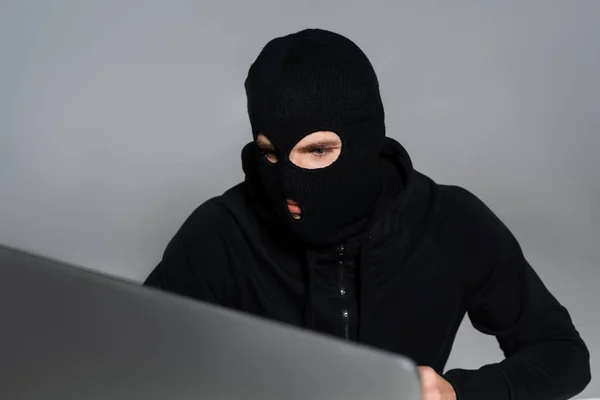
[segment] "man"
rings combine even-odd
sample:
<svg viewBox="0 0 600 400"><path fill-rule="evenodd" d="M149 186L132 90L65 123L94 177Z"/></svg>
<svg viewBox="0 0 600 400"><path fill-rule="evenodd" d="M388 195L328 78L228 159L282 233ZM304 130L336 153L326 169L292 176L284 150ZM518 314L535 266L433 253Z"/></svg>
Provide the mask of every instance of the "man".
<svg viewBox="0 0 600 400"><path fill-rule="evenodd" d="M512 233L477 197L462 188L437 184L414 169L404 148L385 134L384 114L377 77L367 57L353 42L337 34L321 30L306 30L269 41L251 67L245 85L254 140L241 151L246 181L199 206L168 245L162 261L150 275L145 284L231 308L405 355L419 363L425 399L500 400L568 399L583 390L590 379L589 354L566 309L550 294L528 263ZM443 373L458 328L466 314L479 331L496 336L506 358L501 362L473 370L454 369Z"/></svg>

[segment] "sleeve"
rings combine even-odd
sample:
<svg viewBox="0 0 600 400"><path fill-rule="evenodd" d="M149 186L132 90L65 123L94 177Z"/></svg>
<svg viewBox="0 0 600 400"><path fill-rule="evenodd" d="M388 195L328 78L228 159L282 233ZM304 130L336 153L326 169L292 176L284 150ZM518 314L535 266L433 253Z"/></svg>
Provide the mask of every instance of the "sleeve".
<svg viewBox="0 0 600 400"><path fill-rule="evenodd" d="M232 303L232 292L229 288L233 283L230 274L228 253L224 236L221 232L225 225L219 205L210 200L198 208L186 221L168 244L160 262L152 271L144 282L145 286L151 287L203 301L226 306Z"/></svg>
<svg viewBox="0 0 600 400"><path fill-rule="evenodd" d="M469 258L480 264L478 269L485 271L474 287L468 306L468 315L474 327L479 331L496 337L505 357L502 362L488 365L476 370L453 369L447 372L444 377L454 386L459 400L526 400L569 399L583 391L591 379L589 352L573 324L568 312L549 291L526 260L516 239L504 224L475 196L465 191L464 195L465 215L464 223L470 227L464 231Z"/></svg>

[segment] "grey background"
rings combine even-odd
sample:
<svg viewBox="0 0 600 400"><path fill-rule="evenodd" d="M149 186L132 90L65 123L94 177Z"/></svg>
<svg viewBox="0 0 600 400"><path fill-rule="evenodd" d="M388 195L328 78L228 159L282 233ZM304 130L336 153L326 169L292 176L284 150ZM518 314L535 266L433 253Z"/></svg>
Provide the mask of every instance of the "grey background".
<svg viewBox="0 0 600 400"><path fill-rule="evenodd" d="M167 242L196 205L242 180L239 151L250 138L242 83L249 65L268 39L306 27L324 27L348 35L365 50L379 73L387 113L388 133L403 143L412 155L415 166L438 181L463 185L478 194L509 226L521 242L531 262L556 296L567 306L594 355L600 354L600 318L597 289L600 278L600 165L597 154L600 149L600 1L460 1L456 2L348 1L267 1L109 0L92 2L75 0L1 0L0 9L0 242L119 276L142 280L158 261ZM448 366L474 367L501 359L494 339L477 333L465 322ZM593 381L583 396L600 396L600 363L593 359Z"/></svg>

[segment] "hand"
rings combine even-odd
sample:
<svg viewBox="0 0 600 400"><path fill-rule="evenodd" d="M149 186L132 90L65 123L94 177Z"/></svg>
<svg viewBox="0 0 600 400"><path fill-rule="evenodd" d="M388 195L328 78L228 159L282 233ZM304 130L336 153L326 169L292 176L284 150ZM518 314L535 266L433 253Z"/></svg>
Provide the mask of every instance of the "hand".
<svg viewBox="0 0 600 400"><path fill-rule="evenodd" d="M456 394L451 384L442 377L436 373L436 371L429 367L418 367L421 380L423 396L423 400L456 400Z"/></svg>

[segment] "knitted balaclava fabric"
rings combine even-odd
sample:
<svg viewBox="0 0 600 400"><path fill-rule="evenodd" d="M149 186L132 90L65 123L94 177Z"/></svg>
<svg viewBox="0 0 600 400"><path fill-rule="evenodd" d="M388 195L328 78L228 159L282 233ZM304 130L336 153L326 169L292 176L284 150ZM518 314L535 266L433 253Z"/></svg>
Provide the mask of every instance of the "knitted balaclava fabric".
<svg viewBox="0 0 600 400"><path fill-rule="evenodd" d="M244 156L244 171L255 192L261 191L267 206L293 235L310 242L324 244L347 239L363 228L372 215L381 190L382 180L379 164L379 154L385 135L384 112L377 78L369 59L352 41L338 34L324 30L310 29L272 40L263 49L251 67L245 84L250 121L254 135L264 134L277 149L278 162L270 163L255 145ZM288 157L295 145L306 136L317 131L334 131L342 140L341 154L333 164L319 169L303 169L293 164ZM294 219L288 212L286 198L299 202L302 212L301 220ZM257 179L249 179L248 172L253 160Z"/></svg>

